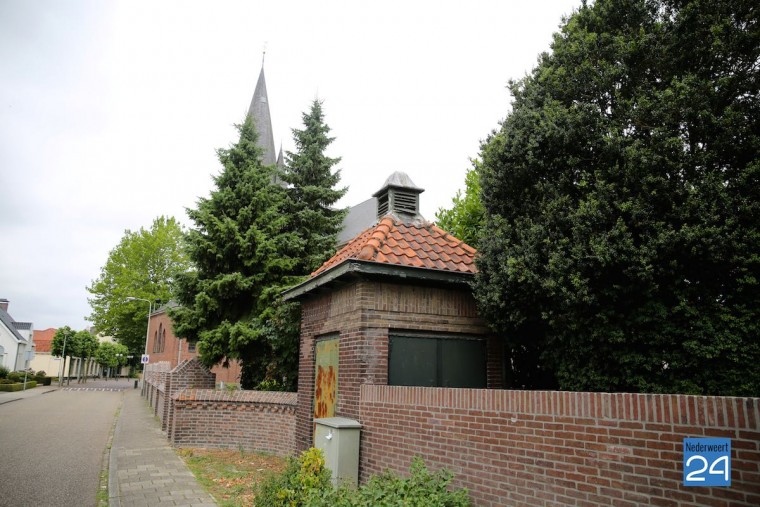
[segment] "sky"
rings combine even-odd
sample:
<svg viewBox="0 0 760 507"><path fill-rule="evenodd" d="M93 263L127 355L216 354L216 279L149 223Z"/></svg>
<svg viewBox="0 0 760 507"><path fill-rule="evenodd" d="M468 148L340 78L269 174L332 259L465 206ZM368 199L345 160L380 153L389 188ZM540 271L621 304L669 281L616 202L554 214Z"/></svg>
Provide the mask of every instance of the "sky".
<svg viewBox="0 0 760 507"><path fill-rule="evenodd" d="M579 0L505 1L284 1L0 0L0 275L0 297L10 300L9 312L16 321L32 322L35 329L89 326L88 288L127 230L148 229L156 216L174 216L186 227L192 226L185 212L213 190L212 176L221 170L215 151L237 141L234 125L244 120L263 61L276 147L293 151L292 128L302 128L302 116L315 98L322 101L326 121L334 138L327 155L340 158L341 183L350 189L339 205L350 206L368 199L394 171L405 171L424 192L420 197L422 215L433 221L438 208L449 207L483 141L509 113L511 97L506 84L531 72L563 20L580 4Z"/></svg>

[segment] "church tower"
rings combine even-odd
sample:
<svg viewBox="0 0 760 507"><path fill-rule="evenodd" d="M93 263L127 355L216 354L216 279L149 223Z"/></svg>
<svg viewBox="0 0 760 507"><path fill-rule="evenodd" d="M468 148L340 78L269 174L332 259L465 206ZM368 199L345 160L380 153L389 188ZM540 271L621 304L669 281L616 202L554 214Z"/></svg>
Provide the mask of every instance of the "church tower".
<svg viewBox="0 0 760 507"><path fill-rule="evenodd" d="M277 161L275 152L275 148L271 118L268 100L263 63L251 103L247 114L252 117L258 136L258 145L262 150L262 164L268 166L275 165Z"/></svg>

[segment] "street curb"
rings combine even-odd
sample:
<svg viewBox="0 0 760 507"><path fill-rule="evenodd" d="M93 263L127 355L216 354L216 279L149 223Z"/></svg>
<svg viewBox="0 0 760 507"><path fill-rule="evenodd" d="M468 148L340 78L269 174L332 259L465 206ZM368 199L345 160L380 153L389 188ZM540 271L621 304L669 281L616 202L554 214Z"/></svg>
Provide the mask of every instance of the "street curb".
<svg viewBox="0 0 760 507"><path fill-rule="evenodd" d="M125 393L122 391L121 403L117 411L117 418L113 426L107 447L109 453L108 460L108 503L109 507L121 507L121 497L119 489L119 482L117 476L118 472L117 465L117 453L112 446L116 436L120 432L122 414L124 405Z"/></svg>

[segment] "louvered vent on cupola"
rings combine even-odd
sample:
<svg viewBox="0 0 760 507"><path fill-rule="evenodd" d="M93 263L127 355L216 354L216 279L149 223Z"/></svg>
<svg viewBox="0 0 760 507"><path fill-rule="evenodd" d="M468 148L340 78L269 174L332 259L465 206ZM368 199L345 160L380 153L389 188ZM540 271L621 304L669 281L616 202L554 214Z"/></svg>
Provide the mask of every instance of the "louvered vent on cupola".
<svg viewBox="0 0 760 507"><path fill-rule="evenodd" d="M378 201L378 219L389 214L393 214L401 218L412 218L419 217L419 194L425 190L418 188L406 174L402 172L394 172L386 181L382 189L374 194Z"/></svg>

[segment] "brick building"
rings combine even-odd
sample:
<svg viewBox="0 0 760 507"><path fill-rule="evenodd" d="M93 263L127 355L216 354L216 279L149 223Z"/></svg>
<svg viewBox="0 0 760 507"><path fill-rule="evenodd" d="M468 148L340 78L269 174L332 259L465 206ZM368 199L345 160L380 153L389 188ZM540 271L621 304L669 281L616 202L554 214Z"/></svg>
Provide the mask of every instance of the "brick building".
<svg viewBox="0 0 760 507"><path fill-rule="evenodd" d="M475 272L475 250L419 216L419 195L422 191L404 173L393 173L377 194L378 222L348 242L338 253L312 274L309 280L285 293L285 298L302 302L302 313L297 418L297 447L302 450L312 445L313 418L339 416L359 419L360 386L368 384L441 387L494 388L502 387L502 355L499 344L476 313L476 306L469 285Z"/></svg>
<svg viewBox="0 0 760 507"><path fill-rule="evenodd" d="M172 304L159 308L150 315L148 334L147 352L150 358L150 363L168 362L172 370L184 361L198 356L195 344L178 337L174 334L171 320L168 314L168 310ZM216 375L216 381L235 384L239 384L240 374L240 363L236 360L232 360L227 368L221 365L215 365L210 371Z"/></svg>

